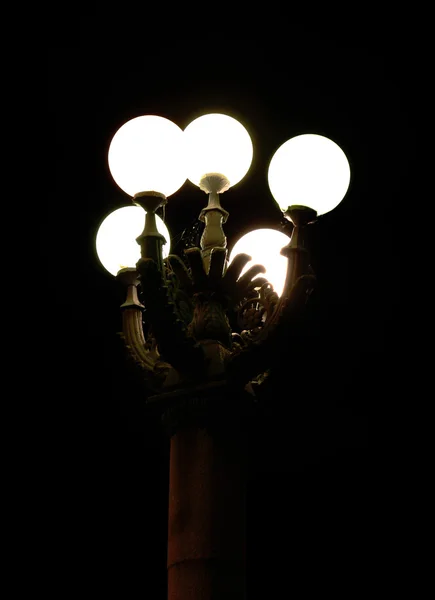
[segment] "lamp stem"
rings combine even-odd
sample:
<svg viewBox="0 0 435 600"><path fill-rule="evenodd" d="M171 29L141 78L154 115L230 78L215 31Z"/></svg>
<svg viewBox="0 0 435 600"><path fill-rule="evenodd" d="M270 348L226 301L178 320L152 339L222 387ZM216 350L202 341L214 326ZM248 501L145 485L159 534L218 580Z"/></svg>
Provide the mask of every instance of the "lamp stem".
<svg viewBox="0 0 435 600"><path fill-rule="evenodd" d="M141 249L141 260L152 259L157 265L160 272L164 274L162 247L166 242L165 237L157 231L156 216L156 210L167 201L165 196L157 192L142 192L134 195L133 202L141 207L146 211L144 231L136 239Z"/></svg>
<svg viewBox="0 0 435 600"><path fill-rule="evenodd" d="M210 205L202 211L200 218L205 222L205 227L200 241L201 251L205 272L208 273L210 265L210 258L212 251L216 248L225 249L227 246L227 239L223 231L222 224L226 221L225 212L222 208L216 208L216 200L212 200L212 206Z"/></svg>
<svg viewBox="0 0 435 600"><path fill-rule="evenodd" d="M209 272L211 252L217 248L225 250L227 246L227 239L222 228L222 224L226 222L229 214L221 205L219 195L228 189L229 185L229 181L224 175L217 173L210 173L203 176L200 183L200 188L208 194L208 205L200 212L199 219L205 223L205 227L200 241L202 258L205 272Z"/></svg>
<svg viewBox="0 0 435 600"><path fill-rule="evenodd" d="M293 223L294 226L289 244L281 250L281 254L287 257L288 261L287 276L285 288L290 291L296 282L301 276L306 275L310 272L310 258L309 253L305 245L304 235L306 226L317 219L317 213L311 208L299 205L291 205L284 213L285 218Z"/></svg>

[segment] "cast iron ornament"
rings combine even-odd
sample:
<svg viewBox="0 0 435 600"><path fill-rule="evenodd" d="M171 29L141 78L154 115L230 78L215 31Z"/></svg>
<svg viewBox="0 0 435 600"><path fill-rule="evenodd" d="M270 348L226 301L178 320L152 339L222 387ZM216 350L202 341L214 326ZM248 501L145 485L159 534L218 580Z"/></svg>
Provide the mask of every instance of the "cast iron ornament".
<svg viewBox="0 0 435 600"><path fill-rule="evenodd" d="M128 352L143 374L146 386L151 394L148 400L154 400L208 388L225 385L227 389L242 389L255 396L255 390L265 382L279 350L297 327L302 313L316 282L303 241L303 228L317 218L314 210L299 206L290 207L283 216L294 225L290 242L281 252L288 260L287 276L282 294L279 298L266 278L257 276L266 271L262 265L255 265L241 275L242 270L251 259L247 254L238 254L228 266L226 242L221 226L229 215L219 204L217 193L201 216L202 220L206 214L206 227L199 247L184 249L186 262L173 254L163 260L161 250L164 240L155 227L155 210L167 201L161 194L145 192L134 197L134 202L144 208L147 214L144 232L138 238L142 256L134 269L122 269L117 276L127 289L127 300L122 306L123 330L122 335Z"/></svg>

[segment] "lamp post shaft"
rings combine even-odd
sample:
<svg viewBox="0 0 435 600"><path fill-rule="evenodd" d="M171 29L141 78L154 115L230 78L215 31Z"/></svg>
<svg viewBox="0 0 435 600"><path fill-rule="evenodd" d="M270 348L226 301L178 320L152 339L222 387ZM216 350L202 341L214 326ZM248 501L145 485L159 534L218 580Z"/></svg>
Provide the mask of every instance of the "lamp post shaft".
<svg viewBox="0 0 435 600"><path fill-rule="evenodd" d="M240 431L195 426L177 431L171 438L170 449L169 501L168 522L168 600L243 600L245 596L245 482L246 476L245 445Z"/></svg>

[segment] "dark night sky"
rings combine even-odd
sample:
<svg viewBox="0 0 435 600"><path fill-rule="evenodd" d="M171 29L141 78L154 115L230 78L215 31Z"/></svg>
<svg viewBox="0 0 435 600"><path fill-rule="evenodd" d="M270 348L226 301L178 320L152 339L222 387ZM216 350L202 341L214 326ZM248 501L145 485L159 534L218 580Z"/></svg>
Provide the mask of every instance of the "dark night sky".
<svg viewBox="0 0 435 600"><path fill-rule="evenodd" d="M117 333L120 329L119 305L123 302L122 290L98 262L93 241L100 222L111 211L131 201L113 182L107 166L107 150L113 134L126 120L142 114L160 114L185 127L199 112L225 112L243 121L254 143L254 159L249 174L222 202L230 214L225 230L230 248L241 227L278 226L280 214L267 187L267 165L275 150L290 137L307 131L332 137L348 155L352 171L351 188L340 206L313 225L310 235L312 263L320 284L313 303L312 327L299 362L289 365L283 348L283 368L271 382L270 399L251 440L251 469L248 488L249 598L275 597L284 588L289 567L294 567L298 586L316 573L316 579L334 584L343 571L358 581L370 567L364 548L380 515L377 500L383 488L385 460L376 447L377 420L390 396L396 392L393 325L398 311L397 209L407 198L415 140L407 94L410 65L396 55L362 49L330 49L273 60L272 49L240 47L206 48L198 55L193 45L164 54L147 46L143 59L114 61L79 47L58 51L49 61L49 107L55 122L56 217L48 217L49 231L63 250L59 264L67 286L55 290L55 302L66 317L64 332L68 359L60 361L58 383L68 391L69 402L58 404L53 417L60 450L52 463L60 509L60 536L87 549L74 560L79 573L90 573L123 592L119 597L165 598L165 572L168 448L156 415L146 410L142 388L127 366ZM176 237L197 217L207 197L188 182L169 201L166 214L169 229Z"/></svg>

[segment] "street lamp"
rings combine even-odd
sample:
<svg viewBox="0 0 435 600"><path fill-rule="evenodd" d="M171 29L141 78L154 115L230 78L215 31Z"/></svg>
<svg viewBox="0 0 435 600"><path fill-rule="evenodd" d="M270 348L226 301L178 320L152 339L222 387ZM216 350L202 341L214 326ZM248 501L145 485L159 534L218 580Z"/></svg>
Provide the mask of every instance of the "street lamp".
<svg viewBox="0 0 435 600"><path fill-rule="evenodd" d="M316 282L303 236L306 226L336 206L344 198L351 178L347 157L337 144L324 136L309 134L293 137L277 149L270 162L268 173L269 188L291 229L291 236L274 229L255 230L237 241L229 258L223 226L230 215L221 205L222 194L243 180L251 165L253 153L252 141L244 125L226 114L206 114L195 119L183 130L164 117L148 115L130 120L117 131L109 147L109 167L115 181L132 199L138 222L128 231L130 245L135 237L136 258L108 259L104 252L115 247L126 231L112 221L110 229L104 220L97 235L97 251L102 265L115 264L116 276L126 288L126 301L122 304L123 332L127 349L143 373L149 401L159 405L170 439L170 465L168 542L168 600L208 600L214 598L240 600L245 594L245 537L244 480L246 468L243 438L244 426L277 355L297 324ZM183 257L170 253L170 233L155 212L165 204L188 179L209 196L198 218L205 223L199 247L186 248ZM272 260L265 266L265 248L272 251ZM98 241L112 237L112 243L105 246ZM272 273L276 265L281 265L281 275ZM248 253L243 243L252 244ZM125 214L126 206L116 216Z"/></svg>

